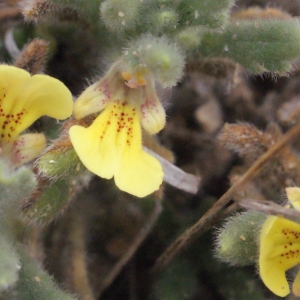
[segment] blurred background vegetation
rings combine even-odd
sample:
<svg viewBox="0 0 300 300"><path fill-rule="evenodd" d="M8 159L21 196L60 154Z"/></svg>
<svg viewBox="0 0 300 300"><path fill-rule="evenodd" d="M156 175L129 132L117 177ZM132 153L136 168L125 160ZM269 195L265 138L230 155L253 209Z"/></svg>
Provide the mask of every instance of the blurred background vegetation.
<svg viewBox="0 0 300 300"><path fill-rule="evenodd" d="M20 217L14 217L13 226L19 249L16 254L4 240L0 244L0 251L19 261L20 270L9 278L10 282L1 285L0 299L73 299L54 287L47 273L52 276L60 288L77 299L172 300L192 300L277 299L260 281L256 266L234 267L219 261L215 254L215 228L221 226L224 216L215 222L213 226L159 272L150 271L157 259L172 242L199 219L257 159L271 147L283 134L300 121L300 75L298 59L300 55L300 31L297 18L300 14L300 0L179 1L146 0L140 14L135 17L134 10L142 1L101 1L97 0L39 1L4 0L0 2L0 62L14 64L33 73L43 72L61 80L76 98L92 82L99 78L114 61L137 43L141 35L146 33L158 37L166 36L180 48L185 61L184 74L176 86L163 88L165 82L160 77L160 67L153 67L159 82L157 89L167 113L167 125L157 136L158 143L166 148L164 155L185 171L202 178L198 193L193 195L165 184L158 193L139 199L118 190L112 180L108 181L84 172L77 172L78 158L70 158L75 161L73 173L54 182L39 181L40 194L22 199ZM233 198L269 199L281 204L284 200L284 187L300 184L300 143L296 141L270 163ZM49 143L59 137L61 124L44 116L32 125L30 131L46 132ZM31 41L41 41L32 63L20 58L21 51ZM125 28L114 14L114 4L130 13ZM51 214L41 214L50 202ZM134 65L132 58L128 58L128 65ZM0 263L0 273L7 268ZM27 184L21 180L16 187ZM235 33L240 43L235 43ZM5 274L3 281L7 280L9 274ZM193 8L199 4L199 10Z"/></svg>

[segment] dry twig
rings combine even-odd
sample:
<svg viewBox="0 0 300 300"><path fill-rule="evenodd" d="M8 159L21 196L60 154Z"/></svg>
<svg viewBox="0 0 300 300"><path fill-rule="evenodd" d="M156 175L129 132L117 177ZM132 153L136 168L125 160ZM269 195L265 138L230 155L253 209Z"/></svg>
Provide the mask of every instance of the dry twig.
<svg viewBox="0 0 300 300"><path fill-rule="evenodd" d="M299 223L300 221L300 211L293 209L289 209L275 203L269 200L261 200L259 201L251 199L243 199L238 202L238 205L242 208L249 210L253 210L263 212L263 213L268 214L279 216Z"/></svg>
<svg viewBox="0 0 300 300"><path fill-rule="evenodd" d="M230 187L227 191L193 226L188 229L173 242L157 260L151 272L157 272L163 269L180 253L196 239L213 225L219 219L223 209L228 205L236 191L237 191L246 183L255 177L257 174L263 167L265 163L277 154L290 142L300 135L300 122L292 128L284 135L266 152L254 162L254 163L234 185Z"/></svg>

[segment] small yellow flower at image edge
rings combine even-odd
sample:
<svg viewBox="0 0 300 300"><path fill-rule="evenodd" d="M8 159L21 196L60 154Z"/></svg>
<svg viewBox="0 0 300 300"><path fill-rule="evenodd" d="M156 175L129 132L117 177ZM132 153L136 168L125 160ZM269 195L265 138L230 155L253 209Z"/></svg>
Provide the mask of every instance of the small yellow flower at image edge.
<svg viewBox="0 0 300 300"><path fill-rule="evenodd" d="M152 75L144 69L138 72L123 72L122 61L114 64L103 78L86 89L75 102L73 115L77 119L81 119L88 115L102 111L88 128L76 125L71 127L69 133L74 148L84 165L93 173L103 178L110 179L114 177L115 182L119 189L138 197L144 197L158 190L163 180L164 173L158 160L143 150L142 145L142 126L148 134L154 134L160 131L165 125L165 112L157 96Z"/></svg>
<svg viewBox="0 0 300 300"><path fill-rule="evenodd" d="M9 161L11 165L18 166L28 162L37 157L46 146L46 141L45 136L41 133L22 133L39 118L46 115L61 120L66 119L72 114L73 102L71 93L67 87L60 81L48 75L37 74L32 76L25 70L13 66L5 65L0 65L0 140L1 156Z"/></svg>
<svg viewBox="0 0 300 300"><path fill-rule="evenodd" d="M275 294L278 296L283 297L287 296L290 292L289 284L286 278L286 271L296 266L300 263L300 224L281 217L273 216L269 216L263 225L261 232L260 239L259 270L261 278L266 286ZM300 210L300 188L296 187L288 187L286 191L288 199L295 209ZM292 291L295 296L300 296L300 272L299 270L292 284Z"/></svg>

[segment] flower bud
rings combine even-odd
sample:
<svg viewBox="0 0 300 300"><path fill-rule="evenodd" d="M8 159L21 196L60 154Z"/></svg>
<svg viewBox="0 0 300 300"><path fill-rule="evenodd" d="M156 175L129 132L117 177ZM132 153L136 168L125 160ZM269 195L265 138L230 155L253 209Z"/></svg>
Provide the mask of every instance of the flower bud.
<svg viewBox="0 0 300 300"><path fill-rule="evenodd" d="M147 31L153 32L154 33L165 33L169 31L174 31L178 25L179 19L178 15L175 10L167 8L165 9L159 9L151 14L148 18L147 21Z"/></svg>
<svg viewBox="0 0 300 300"><path fill-rule="evenodd" d="M179 45L181 45L188 51L192 51L196 49L200 45L203 34L207 32L207 28L200 26L189 26L180 31L176 36L176 39Z"/></svg>
<svg viewBox="0 0 300 300"><path fill-rule="evenodd" d="M243 266L255 263L258 257L258 251L259 233L262 225L266 218L265 214L260 212L250 211L248 212L244 212L228 218L223 226L217 234L215 254L219 259L232 265L236 265Z"/></svg>
<svg viewBox="0 0 300 300"><path fill-rule="evenodd" d="M64 152L53 150L55 151L49 151L39 158L37 164L39 171L48 177L53 178L67 178L72 176L81 174L86 169L82 164L78 156L73 148L71 148Z"/></svg>
<svg viewBox="0 0 300 300"><path fill-rule="evenodd" d="M149 69L157 80L161 82L163 86L170 86L175 85L178 80L182 77L185 60L185 58L178 46L164 37L154 37L150 35L144 35L140 39L135 41L128 50L125 51L124 56L124 61L130 71L135 71L142 68L145 69Z"/></svg>
<svg viewBox="0 0 300 300"><path fill-rule="evenodd" d="M54 179L70 178L74 176L82 174L86 169L82 164L73 147L69 137L66 133L70 126L77 122L73 120L65 122L63 131L61 136L57 140L53 141L52 145L46 149L36 162L36 166L39 172L42 176L47 178Z"/></svg>
<svg viewBox="0 0 300 300"><path fill-rule="evenodd" d="M21 5L21 10L24 16L25 21L31 22L35 22L35 23L41 20L47 16L51 15L51 16L57 13L58 9L57 5L47 0L30 0L26 1L22 1L20 7Z"/></svg>
<svg viewBox="0 0 300 300"><path fill-rule="evenodd" d="M127 29L133 29L137 22L139 17L139 12L141 1L139 0L108 0L101 3L100 9L102 18L106 26L112 31L121 32Z"/></svg>

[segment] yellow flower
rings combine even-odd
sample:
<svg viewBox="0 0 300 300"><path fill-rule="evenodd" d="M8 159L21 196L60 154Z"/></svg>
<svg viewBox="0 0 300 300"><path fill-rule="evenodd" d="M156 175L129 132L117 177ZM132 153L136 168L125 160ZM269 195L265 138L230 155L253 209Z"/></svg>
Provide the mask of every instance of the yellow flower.
<svg viewBox="0 0 300 300"><path fill-rule="evenodd" d="M165 112L156 94L153 79L145 70L132 74L128 72L122 72L122 62L117 62L101 80L88 87L75 102L73 115L76 119L80 119L90 114L104 110L94 121L90 127L86 128L76 125L71 127L69 133L74 148L84 165L93 173L103 178L109 179L113 177L117 186L122 190L139 197L144 197L158 189L162 182L164 173L160 164L157 160L142 149L142 134L141 125L150 134L154 134L160 131L165 125Z"/></svg>
<svg viewBox="0 0 300 300"><path fill-rule="evenodd" d="M294 222L281 217L269 216L263 225L260 237L260 245L259 264L260 276L265 284L272 292L278 296L284 297L290 293L289 285L285 273L286 271L300 263L300 224ZM294 187L290 187L286 189L287 196L292 205L299 210L300 208L300 188ZM300 296L300 272L298 272L292 287L293 292L296 296Z"/></svg>
<svg viewBox="0 0 300 300"><path fill-rule="evenodd" d="M25 130L35 121L41 116L46 115L58 119L65 119L71 115L73 103L71 93L63 83L56 79L46 75L39 74L32 76L26 71L12 66L4 65L0 65L0 140L1 156L8 158L16 166L26 163L36 157L45 148L45 138L43 134L38 134L30 133L19 135Z"/></svg>

